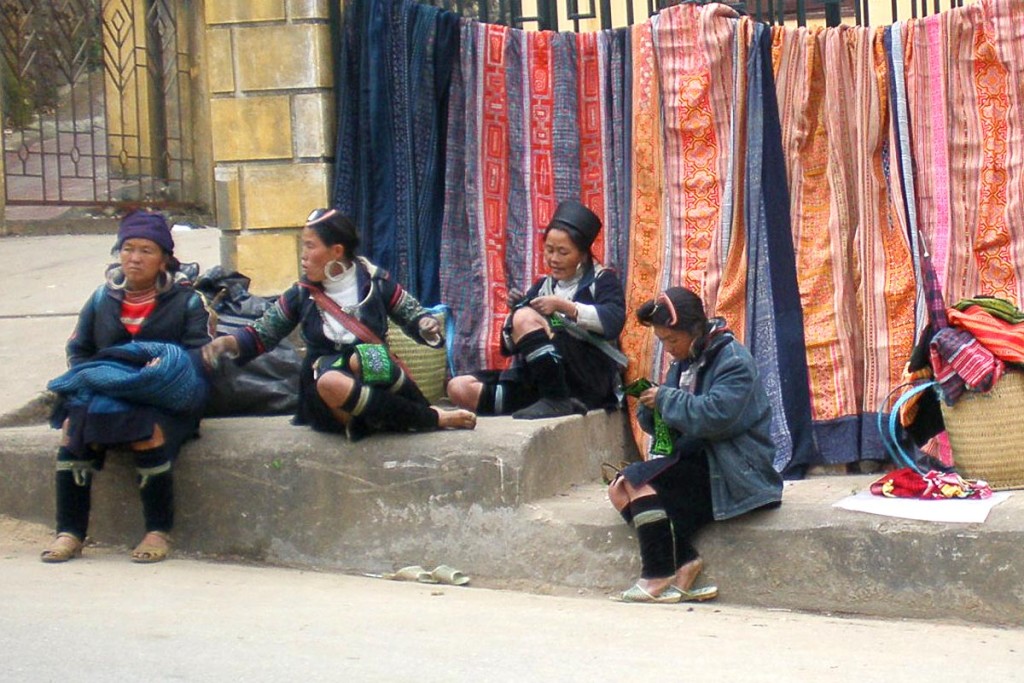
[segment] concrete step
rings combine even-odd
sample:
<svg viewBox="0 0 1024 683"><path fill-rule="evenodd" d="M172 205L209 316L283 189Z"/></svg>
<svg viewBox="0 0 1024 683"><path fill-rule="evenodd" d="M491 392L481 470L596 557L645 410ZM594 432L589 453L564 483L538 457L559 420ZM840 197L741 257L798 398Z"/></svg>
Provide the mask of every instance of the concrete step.
<svg viewBox="0 0 1024 683"><path fill-rule="evenodd" d="M386 542L377 532L388 521L430 517L439 514L460 514L469 508L510 510L599 477L601 461L617 462L635 453L623 414L594 411L586 416L522 422L505 417L485 419L472 431L450 431L413 435L376 435L352 445L342 437L291 426L287 417L210 419L203 422L200 438L185 445L176 465L177 535L181 547L201 552L290 561L324 556L328 547L355 559ZM49 523L53 518L53 467L60 433L43 426L0 429L0 467L9 475L0 479L0 514ZM134 474L127 456L112 452L103 473L96 478L90 535L101 541L122 542L137 535L142 521L137 496L132 494ZM390 557L391 551L371 558Z"/></svg>
<svg viewBox="0 0 1024 683"><path fill-rule="evenodd" d="M476 431L371 438L354 446L334 437L291 426L283 418L207 420L200 440L189 445L177 465L178 517L175 547L187 552L357 573L381 573L409 564L458 566L478 583L542 592L608 593L625 589L640 571L635 538L608 503L596 466L603 460L617 461L625 448L623 415L595 414L526 424L502 418L483 419ZM866 489L875 476L814 477L787 485L782 508L712 525L696 540L708 566L702 580L719 584L722 602L768 608L898 618L960 619L980 623L1018 626L1024 619L1024 497L1016 495L994 508L985 524L941 524L875 516L836 509L831 505L850 493ZM41 428L0 429L0 489L0 514L49 524L52 519L52 472L57 433ZM128 546L141 534L141 518L126 457L113 457L97 480L92 535L99 540Z"/></svg>

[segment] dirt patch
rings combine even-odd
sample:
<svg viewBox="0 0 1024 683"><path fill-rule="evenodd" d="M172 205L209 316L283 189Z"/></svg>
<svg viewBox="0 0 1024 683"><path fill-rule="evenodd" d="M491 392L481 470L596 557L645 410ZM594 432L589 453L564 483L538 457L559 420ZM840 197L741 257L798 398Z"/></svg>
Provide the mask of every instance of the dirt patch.
<svg viewBox="0 0 1024 683"><path fill-rule="evenodd" d="M20 551L29 548L43 547L53 536L52 529L46 525L16 519L0 514L0 552Z"/></svg>

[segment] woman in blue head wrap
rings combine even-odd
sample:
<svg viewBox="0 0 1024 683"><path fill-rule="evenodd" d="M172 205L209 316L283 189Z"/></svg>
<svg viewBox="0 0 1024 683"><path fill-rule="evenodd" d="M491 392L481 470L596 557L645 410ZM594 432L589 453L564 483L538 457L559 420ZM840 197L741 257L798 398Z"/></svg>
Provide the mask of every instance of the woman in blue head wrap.
<svg viewBox="0 0 1024 683"><path fill-rule="evenodd" d="M88 530L92 479L102 466L107 449L116 446L131 450L137 470L146 534L130 555L134 562L157 562L167 557L174 514L172 464L183 442L197 432L206 387L199 349L210 340L208 314L198 294L193 290L174 255L174 241L166 218L160 213L140 210L130 213L121 221L114 250L119 260L108 268L106 282L96 289L82 309L66 348L70 369L64 378L89 371L95 376L103 373L104 364L123 369L125 362L150 367L174 357L192 379L190 396L160 406L133 401L131 396L81 398L77 396L63 396L54 415L54 423L64 431L57 456L56 489L56 538L40 557L45 562L65 562L81 554ZM157 359L138 358L138 348L153 349L173 346L178 353ZM103 410L95 409L104 398Z"/></svg>

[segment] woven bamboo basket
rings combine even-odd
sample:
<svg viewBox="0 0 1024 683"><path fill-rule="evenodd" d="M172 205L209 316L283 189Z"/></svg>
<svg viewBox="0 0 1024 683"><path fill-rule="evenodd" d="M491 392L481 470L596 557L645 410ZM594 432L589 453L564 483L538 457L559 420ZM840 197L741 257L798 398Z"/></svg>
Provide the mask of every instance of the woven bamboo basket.
<svg viewBox="0 0 1024 683"><path fill-rule="evenodd" d="M942 404L943 417L952 449L955 466L961 475L970 479L983 479L995 490L1024 488L1024 416L1021 411L1024 404L1024 372L1009 370L989 393L967 393L951 407Z"/></svg>
<svg viewBox="0 0 1024 683"><path fill-rule="evenodd" d="M389 320L387 342L391 352L404 363L413 379L424 395L432 403L437 402L444 394L447 371L447 355L444 346L436 349L419 344L403 332L400 326ZM444 313L435 313L443 330L446 322Z"/></svg>

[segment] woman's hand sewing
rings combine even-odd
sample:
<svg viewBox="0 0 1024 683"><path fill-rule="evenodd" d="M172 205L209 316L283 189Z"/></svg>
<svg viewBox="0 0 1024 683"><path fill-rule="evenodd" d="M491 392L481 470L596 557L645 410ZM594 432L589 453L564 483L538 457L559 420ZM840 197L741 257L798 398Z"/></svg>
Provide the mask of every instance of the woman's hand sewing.
<svg viewBox="0 0 1024 683"><path fill-rule="evenodd" d="M556 296L541 296L533 299L530 303L531 307L543 316L548 317L552 315L556 312L561 312L569 316L573 319L574 306L573 302L567 300Z"/></svg>
<svg viewBox="0 0 1024 683"><path fill-rule="evenodd" d="M655 386L649 388L642 392L638 398L639 403L645 407L652 410L655 408L658 389L659 387Z"/></svg>

